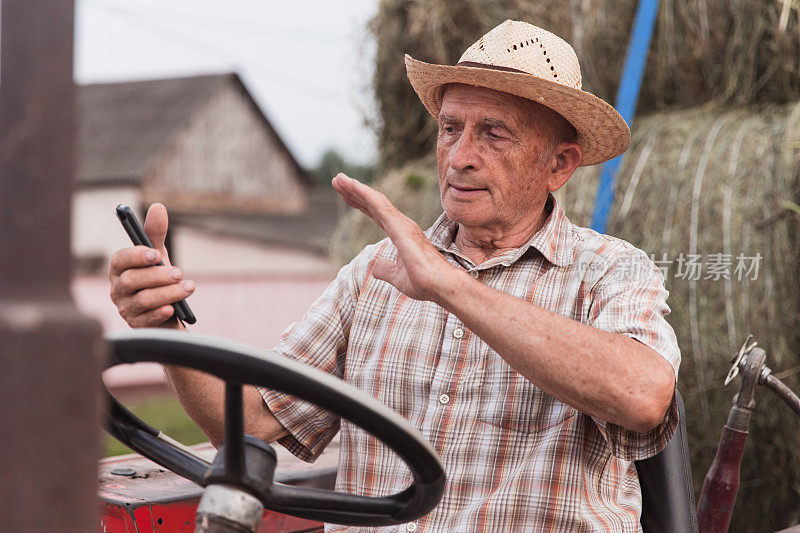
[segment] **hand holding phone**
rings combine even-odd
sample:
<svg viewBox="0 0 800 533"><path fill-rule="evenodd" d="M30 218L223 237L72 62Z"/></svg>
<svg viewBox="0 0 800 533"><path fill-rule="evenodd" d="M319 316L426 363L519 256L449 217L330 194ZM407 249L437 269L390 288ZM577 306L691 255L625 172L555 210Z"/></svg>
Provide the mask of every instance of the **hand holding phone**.
<svg viewBox="0 0 800 533"><path fill-rule="evenodd" d="M134 245L143 245L153 249L154 247L144 231L142 226L130 207L121 203L116 208L116 213L123 227ZM189 324L195 324L196 318L184 299L172 304L175 311L175 316L180 320ZM163 266L163 260L157 264Z"/></svg>

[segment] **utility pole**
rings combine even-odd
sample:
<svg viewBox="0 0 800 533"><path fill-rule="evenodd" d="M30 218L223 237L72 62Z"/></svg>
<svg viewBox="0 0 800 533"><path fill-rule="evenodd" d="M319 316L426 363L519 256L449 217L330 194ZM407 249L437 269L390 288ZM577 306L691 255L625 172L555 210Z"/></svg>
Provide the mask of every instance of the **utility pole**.
<svg viewBox="0 0 800 533"><path fill-rule="evenodd" d="M630 128L633 124L634 114L644 73L649 48L658 12L659 0L639 0L625 62L616 98L616 109L627 123ZM592 219L591 228L600 233L606 233L607 222L614 202L615 181L617 172L624 156L620 155L604 163L601 168L600 176Z"/></svg>
<svg viewBox="0 0 800 533"><path fill-rule="evenodd" d="M83 532L96 530L96 475L99 441L98 417L100 361L105 349L98 322L78 314L69 292L71 274L70 223L75 138L73 64L74 0L0 0L0 436L0 532Z"/></svg>

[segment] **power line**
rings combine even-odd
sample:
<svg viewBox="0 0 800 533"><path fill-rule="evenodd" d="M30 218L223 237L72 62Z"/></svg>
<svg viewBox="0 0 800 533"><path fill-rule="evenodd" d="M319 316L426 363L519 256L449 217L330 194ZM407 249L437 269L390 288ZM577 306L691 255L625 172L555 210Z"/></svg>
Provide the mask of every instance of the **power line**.
<svg viewBox="0 0 800 533"><path fill-rule="evenodd" d="M331 44L344 42L348 37L347 33L338 34L321 32L317 30L309 32L307 28L295 28L284 26L255 24L251 21L247 21L224 17L211 16L207 17L195 12L188 12L165 9L159 6L152 8L148 7L151 18L163 22L162 18L157 15L165 15L174 17L169 22L180 24L186 24L210 30L229 33L251 35L266 39L276 39L315 44ZM141 12L136 11L137 14L143 16Z"/></svg>
<svg viewBox="0 0 800 533"><path fill-rule="evenodd" d="M81 0L85 4L110 14L126 23L190 51L197 53L199 49L220 61L228 68L232 68L236 70L245 70L243 66L232 60L230 51L197 38L193 35L178 31L158 21L111 2L99 2L95 0ZM298 91L328 104L343 106L341 101L347 99L343 94L309 80L300 78L288 73L277 70L262 63L256 63L257 69L271 76L264 81ZM282 80L293 82L290 85ZM247 70L252 70L248 65Z"/></svg>

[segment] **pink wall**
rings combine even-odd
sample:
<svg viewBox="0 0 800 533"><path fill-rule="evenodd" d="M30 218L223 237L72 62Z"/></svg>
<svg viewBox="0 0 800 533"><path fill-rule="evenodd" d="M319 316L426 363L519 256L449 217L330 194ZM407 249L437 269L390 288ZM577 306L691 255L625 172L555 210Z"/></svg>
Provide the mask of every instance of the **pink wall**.
<svg viewBox="0 0 800 533"><path fill-rule="evenodd" d="M197 318L197 323L189 330L199 333L224 337L265 349L271 349L279 338L281 333L289 324L300 319L311 304L318 297L333 278L295 279L250 279L226 280L218 278L196 278L197 289L188 301ZM73 296L79 309L101 321L105 332L128 329L127 325L118 315L108 295L109 283L107 278L98 276L84 276L73 279L72 288ZM141 383L148 384L161 380L161 371L157 366L141 364L120 366L107 372L104 376L106 383L111 387Z"/></svg>

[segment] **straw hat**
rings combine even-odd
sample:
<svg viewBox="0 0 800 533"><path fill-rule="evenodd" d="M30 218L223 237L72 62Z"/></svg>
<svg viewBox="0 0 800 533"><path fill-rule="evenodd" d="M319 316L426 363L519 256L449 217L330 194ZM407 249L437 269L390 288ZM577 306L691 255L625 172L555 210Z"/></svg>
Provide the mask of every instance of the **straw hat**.
<svg viewBox="0 0 800 533"><path fill-rule="evenodd" d="M590 93L581 90L581 74L577 57L572 47L558 36L536 26L523 22L507 20L482 37L465 51L456 66L428 64L405 55L405 61L408 78L422 102L434 118L438 118L445 85L451 83L459 83L488 88L512 94L535 101L552 109L567 119L578 132L577 141L583 149L582 165L591 165L603 162L623 153L630 144L631 134L626 122L611 105Z"/></svg>

